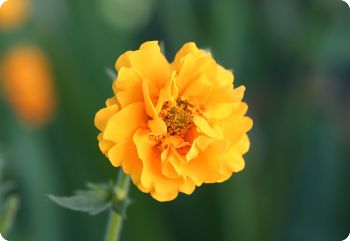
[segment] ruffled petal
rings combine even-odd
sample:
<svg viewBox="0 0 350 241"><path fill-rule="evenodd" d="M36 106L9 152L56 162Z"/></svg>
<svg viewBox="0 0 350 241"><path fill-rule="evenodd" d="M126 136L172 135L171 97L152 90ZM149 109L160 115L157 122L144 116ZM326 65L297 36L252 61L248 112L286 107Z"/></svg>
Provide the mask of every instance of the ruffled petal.
<svg viewBox="0 0 350 241"><path fill-rule="evenodd" d="M124 172L131 175L133 181L137 186L140 182L140 177L143 165L142 166L142 162L137 153L137 150L135 144L132 140L128 141L130 142L124 143L122 152L121 153L123 157L122 160L121 164Z"/></svg>
<svg viewBox="0 0 350 241"><path fill-rule="evenodd" d="M128 152L129 154L129 148L130 142L124 142L126 143L115 144L108 152L108 157L111 162L113 166L118 167L121 165L122 161L126 159Z"/></svg>
<svg viewBox="0 0 350 241"><path fill-rule="evenodd" d="M130 61L129 56L130 58L130 54L134 51L127 51L118 58L115 65L115 69L118 71L123 67L129 68L130 67L131 67Z"/></svg>
<svg viewBox="0 0 350 241"><path fill-rule="evenodd" d="M150 42L144 44L141 49L133 52L129 55L129 59L132 66L142 79L147 79L155 84L159 89L165 86L165 83L170 79L171 75L171 70L170 65L162 53L161 53L157 42Z"/></svg>
<svg viewBox="0 0 350 241"><path fill-rule="evenodd" d="M106 100L106 105L107 107L113 105L119 105L118 101L117 101L116 97L112 97Z"/></svg>
<svg viewBox="0 0 350 241"><path fill-rule="evenodd" d="M211 87L215 86L216 70L217 70L215 61L208 56L200 57L195 56L191 54L187 55L189 56L184 57L182 67L180 71L177 76L176 83L178 87L180 95L186 95L185 92L193 94L197 92L191 92L188 88L192 90L195 89L195 85L200 84L204 81Z"/></svg>
<svg viewBox="0 0 350 241"><path fill-rule="evenodd" d="M237 148L239 154L243 155L247 153L250 147L250 142L249 138L247 134L244 134L241 139L236 145L235 147Z"/></svg>
<svg viewBox="0 0 350 241"><path fill-rule="evenodd" d="M215 152L213 148L209 148L203 152L200 152L197 158L193 159L187 163L183 164L180 164L182 171L183 175L190 178L194 181L195 185L198 186L202 185L202 183L213 183L220 179L221 175L218 168L219 166L219 161L217 157L220 153Z"/></svg>
<svg viewBox="0 0 350 241"><path fill-rule="evenodd" d="M161 150L156 146L156 142L149 136L150 132L146 130L138 130L134 136L134 141L136 145L138 154L143 163L143 167L141 175L141 183L144 188L149 191L154 198L160 201L168 201L173 199L177 196L179 191L179 186L183 185L184 179L174 179L165 177L162 173L161 166Z"/></svg>
<svg viewBox="0 0 350 241"><path fill-rule="evenodd" d="M167 127L164 121L159 117L157 112L151 99L149 88L149 82L146 80L144 80L142 85L144 98L145 110L148 116L153 119L148 121L148 124L154 135L162 135L166 133L167 131Z"/></svg>
<svg viewBox="0 0 350 241"><path fill-rule="evenodd" d="M142 44L141 45L139 49L142 50L148 50L156 52L161 52L160 45L159 47L158 41L148 41Z"/></svg>
<svg viewBox="0 0 350 241"><path fill-rule="evenodd" d="M137 129L146 125L148 119L145 113L144 106L143 102L134 103L129 105L121 110L117 113L112 116L109 120L104 131L104 136L102 137L106 140L112 141L118 143L124 142L132 138L133 135Z"/></svg>
<svg viewBox="0 0 350 241"><path fill-rule="evenodd" d="M98 135L99 147L100 149L104 155L108 156L107 154L110 149L115 145L115 143L108 141L104 140L103 137L103 133L101 133Z"/></svg>
<svg viewBox="0 0 350 241"><path fill-rule="evenodd" d="M213 120L219 120L228 118L229 116L238 104L239 103L221 103L213 105L204 112L204 117L205 115L206 119Z"/></svg>
<svg viewBox="0 0 350 241"><path fill-rule="evenodd" d="M223 133L217 129L213 128L208 122L205 118L198 116L197 115L194 119L194 122L196 126L197 126L199 131L205 134L209 137L217 139L222 139L223 137Z"/></svg>
<svg viewBox="0 0 350 241"><path fill-rule="evenodd" d="M196 55L198 55L200 52L195 43L191 42L184 44L182 48L177 53L173 62L173 68L178 71L181 70L181 65L183 61L183 58L189 54Z"/></svg>
<svg viewBox="0 0 350 241"><path fill-rule="evenodd" d="M223 153L221 157L221 158L223 165L224 171L227 175L227 173L238 172L243 170L245 166L245 162L243 158L243 156L248 150L250 146L250 142L248 136L245 134L241 136L241 138L233 145L232 145L228 151Z"/></svg>
<svg viewBox="0 0 350 241"><path fill-rule="evenodd" d="M196 79L192 82L190 82L186 85L178 89L181 90L182 88L180 95L185 97L186 98L191 99L195 99L196 104L201 105L205 104L210 96L213 90L210 82L210 78L209 77L205 75L201 75Z"/></svg>
<svg viewBox="0 0 350 241"><path fill-rule="evenodd" d="M115 96L117 96L119 102L122 108L130 104L138 102L143 100L142 89L142 82L141 80L135 71L131 68L121 67L120 69L117 77L113 84L113 88Z"/></svg>
<svg viewBox="0 0 350 241"><path fill-rule="evenodd" d="M175 83L175 72L173 72L170 80L164 88L163 88L159 91L159 95L157 103L155 107L157 113L159 113L161 110L164 104L168 101L172 104L174 104L175 103L178 96L178 89Z"/></svg>
<svg viewBox="0 0 350 241"><path fill-rule="evenodd" d="M221 129L224 134L225 138L232 140L238 140L242 135L243 134L247 132L251 129L253 125L253 121L248 117L234 113L230 116L230 117L224 120L217 123L217 129ZM245 111L245 105L242 105L242 106L241 110Z"/></svg>
<svg viewBox="0 0 350 241"><path fill-rule="evenodd" d="M180 191L188 195L192 194L194 191L196 186L194 182L191 178L187 178L183 185L180 187Z"/></svg>
<svg viewBox="0 0 350 241"><path fill-rule="evenodd" d="M104 130L108 122L111 117L112 116L117 113L119 109L117 105L111 105L100 110L96 113L94 121L96 127L100 130Z"/></svg>
<svg viewBox="0 0 350 241"><path fill-rule="evenodd" d="M197 157L201 151L205 151L213 141L213 139L203 135L199 136L194 140L190 150L189 151L186 156L186 160L189 161Z"/></svg>
<svg viewBox="0 0 350 241"><path fill-rule="evenodd" d="M218 66L217 69L217 73L216 78L220 86L233 86L234 78L234 76L232 72L233 71L227 70L221 66Z"/></svg>
<svg viewBox="0 0 350 241"><path fill-rule="evenodd" d="M206 103L204 103L204 114L209 118L224 119L229 114L240 104L242 99L244 95L245 87L241 86L235 89L229 89L226 87L222 87L214 89L210 94L207 99ZM222 111L226 111L228 112L224 114L225 117L223 118L223 113L217 113L218 109L222 110L223 108L227 109Z"/></svg>
<svg viewBox="0 0 350 241"><path fill-rule="evenodd" d="M113 166L117 167L122 166L124 172L130 175L134 184L138 186L142 186L141 184L140 177L142 169L142 162L139 158L137 154L136 146L132 140L129 141L124 143L116 144L108 151L108 157L111 162Z"/></svg>
<svg viewBox="0 0 350 241"><path fill-rule="evenodd" d="M178 165L178 164L180 161L178 160L179 156L175 153L176 151L171 147L170 147L165 151L168 152L168 153L166 158L161 158L161 171L164 176L168 178L174 179L177 178L181 178L181 170Z"/></svg>

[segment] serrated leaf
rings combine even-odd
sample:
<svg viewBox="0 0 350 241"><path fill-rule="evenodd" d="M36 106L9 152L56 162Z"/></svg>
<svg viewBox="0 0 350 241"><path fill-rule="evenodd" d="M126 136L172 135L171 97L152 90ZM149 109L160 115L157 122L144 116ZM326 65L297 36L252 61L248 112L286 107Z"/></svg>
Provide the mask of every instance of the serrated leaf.
<svg viewBox="0 0 350 241"><path fill-rule="evenodd" d="M90 190L106 193L111 193L113 189L113 183L87 183L86 185Z"/></svg>
<svg viewBox="0 0 350 241"><path fill-rule="evenodd" d="M75 211L85 212L91 215L95 215L102 212L107 209L111 206L110 197L107 193L103 193L95 191L90 190L88 191L77 191L73 196L67 197L58 197L53 195L49 195L49 197L52 201L61 206Z"/></svg>

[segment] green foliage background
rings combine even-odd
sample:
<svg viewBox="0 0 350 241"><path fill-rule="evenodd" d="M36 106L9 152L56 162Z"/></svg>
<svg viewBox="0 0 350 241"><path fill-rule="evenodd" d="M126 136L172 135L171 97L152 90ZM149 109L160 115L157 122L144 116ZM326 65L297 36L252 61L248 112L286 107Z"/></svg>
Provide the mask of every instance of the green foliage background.
<svg viewBox="0 0 350 241"><path fill-rule="evenodd" d="M104 105L105 99L112 95L111 81L105 72L106 68L113 68L116 58L126 50L135 49L144 41L157 39L164 43L166 53L170 61L183 42L194 41L202 48L209 48L219 63L235 72L235 84L247 86L245 99L250 106L249 114L255 122L251 133L251 150L246 156L246 169L223 184L201 186L190 196L180 195L174 202L158 203L132 186L131 195L133 202L129 208L122 241L188 241L192 240L211 241L341 241L350 233L350 201L349 186L350 148L350 10L342 0L176 0L32 0L31 18L25 25L12 31L0 32L0 56L18 43L33 43L48 53L53 68L58 99L58 109L54 119L48 126L38 129L25 127L18 121L0 94L0 146L3 159L7 162L6 175L17 183L17 192L21 199L20 209L13 228L7 239L11 241L85 241L102 240L107 214L94 217L60 208L48 200L46 194L69 195L76 189L82 188L87 181L100 182L114 179L117 172L98 150L95 129L93 122L95 112Z"/></svg>

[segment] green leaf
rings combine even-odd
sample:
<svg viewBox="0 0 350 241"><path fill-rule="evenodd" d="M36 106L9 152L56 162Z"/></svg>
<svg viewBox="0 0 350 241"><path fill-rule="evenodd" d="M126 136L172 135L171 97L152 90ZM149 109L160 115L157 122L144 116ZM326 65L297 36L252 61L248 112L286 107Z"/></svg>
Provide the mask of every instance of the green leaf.
<svg viewBox="0 0 350 241"><path fill-rule="evenodd" d="M86 185L89 189L100 192L106 192L110 193L113 189L113 183L111 182L107 183L87 183Z"/></svg>
<svg viewBox="0 0 350 241"><path fill-rule="evenodd" d="M87 213L91 215L95 215L100 213L110 208L121 215L125 216L127 207L130 203L129 199L125 197L119 197L112 181L107 183L86 183L87 190L81 190L75 191L73 196L67 197L60 197L52 195L48 195L49 199L50 199L57 204L68 209Z"/></svg>
<svg viewBox="0 0 350 241"><path fill-rule="evenodd" d="M61 206L75 211L85 212L91 215L95 215L100 213L108 209L111 205L110 199L110 194L107 192L102 192L94 190L89 190L87 191L77 191L73 196L67 197L59 197L52 195L48 196L52 201Z"/></svg>

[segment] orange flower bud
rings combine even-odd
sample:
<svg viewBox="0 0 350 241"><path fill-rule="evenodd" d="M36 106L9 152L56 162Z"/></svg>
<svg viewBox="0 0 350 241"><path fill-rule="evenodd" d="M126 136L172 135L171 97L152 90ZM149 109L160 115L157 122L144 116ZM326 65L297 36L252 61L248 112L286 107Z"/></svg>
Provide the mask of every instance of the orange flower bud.
<svg viewBox="0 0 350 241"><path fill-rule="evenodd" d="M31 47L21 47L10 50L4 58L2 62L2 81L3 91L6 99L18 117L25 123L31 125L41 125L47 123L53 112L55 104L55 95L53 85L51 72L47 57L38 49Z"/></svg>
<svg viewBox="0 0 350 241"><path fill-rule="evenodd" d="M12 28L19 25L24 22L27 16L28 12L28 5L27 0L6 0L0 8L0 29L7 29Z"/></svg>

